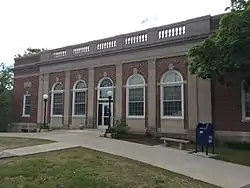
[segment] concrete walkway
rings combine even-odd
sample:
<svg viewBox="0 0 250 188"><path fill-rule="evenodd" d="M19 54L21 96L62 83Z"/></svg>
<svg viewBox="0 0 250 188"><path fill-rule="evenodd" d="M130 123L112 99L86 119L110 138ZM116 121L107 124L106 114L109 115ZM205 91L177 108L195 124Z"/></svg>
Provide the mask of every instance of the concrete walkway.
<svg viewBox="0 0 250 188"><path fill-rule="evenodd" d="M77 146L81 145L81 146L117 155L133 159L172 171L181 174L206 182L226 188L239 188L248 184L250 184L250 167L243 166L239 165L216 160L193 155L181 150L157 146L149 146L133 143L111 139L103 138L99 137L100 133L99 131L87 130L82 131L56 131L45 133L12 133L0 134L0 136L11 136L41 138L49 139L61 142L60 144L71 144Z"/></svg>
<svg viewBox="0 0 250 188"><path fill-rule="evenodd" d="M72 148L81 147L80 145L71 143L61 142L56 142L54 143L46 144L31 146L19 148L6 150L3 151L3 156L23 156L35 154L39 153L43 153L48 152L60 150Z"/></svg>

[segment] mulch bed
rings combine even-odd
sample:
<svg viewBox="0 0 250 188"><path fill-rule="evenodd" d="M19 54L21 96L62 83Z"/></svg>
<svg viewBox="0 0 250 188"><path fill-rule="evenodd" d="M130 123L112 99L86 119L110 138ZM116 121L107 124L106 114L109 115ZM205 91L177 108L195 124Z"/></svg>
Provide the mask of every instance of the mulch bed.
<svg viewBox="0 0 250 188"><path fill-rule="evenodd" d="M158 138L153 137L145 135L133 134L129 134L118 138L119 140L123 140L125 141L137 143L151 146L159 145L163 144L163 141Z"/></svg>
<svg viewBox="0 0 250 188"><path fill-rule="evenodd" d="M124 136L117 138L120 140L122 140L130 142L142 144L151 146L162 145L163 145L163 141L158 137L154 137L146 135L134 134L130 134L126 135L122 135ZM190 151L190 150L194 150L195 147L194 144L191 143L186 145L186 149ZM178 143L171 143L167 146L170 147L177 148L179 147Z"/></svg>

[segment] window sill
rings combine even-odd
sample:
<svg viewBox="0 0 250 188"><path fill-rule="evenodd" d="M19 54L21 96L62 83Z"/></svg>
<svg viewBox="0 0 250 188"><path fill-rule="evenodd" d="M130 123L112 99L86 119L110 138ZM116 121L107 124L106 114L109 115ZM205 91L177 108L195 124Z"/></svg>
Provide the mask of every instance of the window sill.
<svg viewBox="0 0 250 188"><path fill-rule="evenodd" d="M162 116L161 119L166 120L167 119L169 119L176 120L174 119L178 120L182 120L185 118L181 116Z"/></svg>
<svg viewBox="0 0 250 188"><path fill-rule="evenodd" d="M145 116L127 116L126 119L145 119Z"/></svg>
<svg viewBox="0 0 250 188"><path fill-rule="evenodd" d="M250 118L245 118L240 121L243 123L245 122L248 123L250 122Z"/></svg>
<svg viewBox="0 0 250 188"><path fill-rule="evenodd" d="M64 116L62 115L51 115L52 118L62 118Z"/></svg>
<svg viewBox="0 0 250 188"><path fill-rule="evenodd" d="M86 115L72 115L73 118L81 118L86 117Z"/></svg>
<svg viewBox="0 0 250 188"><path fill-rule="evenodd" d="M31 116L29 115L22 115L23 118L29 118Z"/></svg>

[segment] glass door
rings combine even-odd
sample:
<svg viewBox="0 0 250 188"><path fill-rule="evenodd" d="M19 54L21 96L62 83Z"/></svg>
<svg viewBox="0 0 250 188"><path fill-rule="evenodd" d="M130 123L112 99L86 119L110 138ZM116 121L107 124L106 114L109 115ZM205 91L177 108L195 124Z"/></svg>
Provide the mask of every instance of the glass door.
<svg viewBox="0 0 250 188"><path fill-rule="evenodd" d="M109 103L99 103L98 108L98 127L99 129L103 129L103 130L108 128L109 124ZM112 103L111 104L111 127L112 125L112 116L113 112Z"/></svg>

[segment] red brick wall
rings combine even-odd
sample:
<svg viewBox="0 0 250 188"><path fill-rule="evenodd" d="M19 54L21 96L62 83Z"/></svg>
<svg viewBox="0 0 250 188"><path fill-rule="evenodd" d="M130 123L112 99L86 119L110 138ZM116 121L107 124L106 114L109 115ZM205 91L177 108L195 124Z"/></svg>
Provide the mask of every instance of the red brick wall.
<svg viewBox="0 0 250 188"><path fill-rule="evenodd" d="M26 75L34 74L39 73L39 67L34 67L36 68L25 68L14 70L14 72L15 76Z"/></svg>
<svg viewBox="0 0 250 188"><path fill-rule="evenodd" d="M18 58L15 59L15 65L22 65L32 63L41 61L40 60L40 55L31 55L33 56L29 56Z"/></svg>
<svg viewBox="0 0 250 188"><path fill-rule="evenodd" d="M179 71L182 75L184 80L187 80L187 73L186 56L179 56L177 57L171 57L167 58L157 59L156 64L156 86L157 84L156 95L156 123L158 127L160 127L161 117L160 118L161 111L160 113L161 108L160 101L160 87L157 83L160 83L162 75L167 71L169 70L168 66L171 64L175 65L174 66L174 70L175 70ZM187 87L185 83L184 88L184 128L187 129L188 127L188 121L187 119L188 115L188 111L187 106L188 108L187 100L188 102Z"/></svg>
<svg viewBox="0 0 250 188"><path fill-rule="evenodd" d="M56 78L59 78L59 82L61 82L65 88L65 73L63 72L57 72L55 73L50 73L49 76L49 91L52 91L51 90L53 86L56 81ZM50 92L49 93L49 97L50 95L48 102L48 122L50 122L51 116L51 92Z"/></svg>
<svg viewBox="0 0 250 188"><path fill-rule="evenodd" d="M33 123L37 123L37 111L38 97L39 77L37 76L32 76L34 77L14 78L13 93L12 109L13 117L13 122L18 122ZM31 95L31 113L30 117L22 117L23 109L23 97L27 90L30 95ZM31 87L28 87L24 88L24 83L26 82L31 82Z"/></svg>
<svg viewBox="0 0 250 188"><path fill-rule="evenodd" d="M109 65L111 66L106 66L96 67L94 71L95 76L94 77L95 88L96 88L98 87L99 80L100 81L103 77L105 72L107 73L107 77L110 77L112 80L115 87L116 83L116 69L115 65ZM93 116L94 122L94 126L98 125L97 124L97 90L95 89L94 93L94 118ZM115 101L113 104L113 112L115 112ZM115 88L114 90L114 98L115 96Z"/></svg>
<svg viewBox="0 0 250 188"><path fill-rule="evenodd" d="M137 73L142 75L144 79L146 84L148 83L148 62L146 61L142 61L140 62L132 62L123 64L123 84L125 87L128 77L129 79L129 76L133 75L133 69L136 68L137 68ZM127 88L123 87L122 96L122 117L125 121L126 117L126 89ZM148 98L148 89L149 88L145 87L145 127L149 126L148 125L148 108L147 104Z"/></svg>
<svg viewBox="0 0 250 188"><path fill-rule="evenodd" d="M78 79L79 81L78 76L81 75L81 79L85 81L88 86L88 69L79 69L81 70L77 70L71 71L70 76L70 88L73 89L74 84ZM74 92L70 91L70 99L69 104L70 102L69 111L69 124L73 123L72 122L72 107L73 97L73 93ZM87 108L86 110L86 118L87 116ZM86 97L86 100L87 102L87 98ZM85 96L87 97L89 95ZM87 122L87 119L86 120Z"/></svg>
<svg viewBox="0 0 250 188"><path fill-rule="evenodd" d="M247 74L243 73L236 73L236 74L225 77L225 82L229 82L230 86L228 87L225 86L215 81L212 85L212 104L213 120L215 127L216 130L231 131L246 131L250 132L250 122L242 122L242 117L241 94L241 82Z"/></svg>

